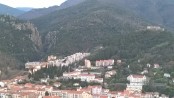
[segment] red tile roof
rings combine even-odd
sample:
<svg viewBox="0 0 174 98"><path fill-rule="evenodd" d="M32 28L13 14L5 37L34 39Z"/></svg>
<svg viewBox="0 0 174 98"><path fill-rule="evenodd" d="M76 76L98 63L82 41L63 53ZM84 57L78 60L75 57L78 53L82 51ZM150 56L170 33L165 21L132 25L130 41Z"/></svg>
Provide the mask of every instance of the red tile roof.
<svg viewBox="0 0 174 98"><path fill-rule="evenodd" d="M103 96L100 96L100 98L107 98L109 97L105 95L101 95Z"/></svg>
<svg viewBox="0 0 174 98"><path fill-rule="evenodd" d="M61 98L58 96L45 96L42 98Z"/></svg>

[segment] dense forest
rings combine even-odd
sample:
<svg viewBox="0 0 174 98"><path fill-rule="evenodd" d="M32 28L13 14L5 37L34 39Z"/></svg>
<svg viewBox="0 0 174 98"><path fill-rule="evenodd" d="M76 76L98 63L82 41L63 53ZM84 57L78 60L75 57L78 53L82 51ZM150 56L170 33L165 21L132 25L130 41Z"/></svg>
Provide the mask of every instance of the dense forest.
<svg viewBox="0 0 174 98"><path fill-rule="evenodd" d="M1 15L0 18L0 39L0 66L3 74L2 77L6 77L6 75L7 75L11 72L14 74L12 70L16 69L17 68L19 69L24 68L24 63L28 61L40 59L40 55L38 51L37 47L32 41L30 38L30 36L32 33L33 32L29 29L19 29L16 27L21 27L19 26L25 23L24 21L21 21L12 16L6 15ZM26 26L24 25L23 25L24 27ZM6 72L6 74L3 73ZM7 77L9 77L8 75ZM8 70L9 69L11 70Z"/></svg>

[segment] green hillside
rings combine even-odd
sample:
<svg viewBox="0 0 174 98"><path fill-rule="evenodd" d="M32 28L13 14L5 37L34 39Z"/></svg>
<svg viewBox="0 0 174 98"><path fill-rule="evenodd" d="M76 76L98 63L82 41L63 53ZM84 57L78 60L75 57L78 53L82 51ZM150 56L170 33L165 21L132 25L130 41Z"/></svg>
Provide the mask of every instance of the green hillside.
<svg viewBox="0 0 174 98"><path fill-rule="evenodd" d="M0 16L0 70L5 71L5 68L9 73L5 73L8 74L9 74L14 71L7 70L8 69L16 69L23 68L26 61L30 61L39 59L39 54L38 50L36 46L31 40L29 37L30 36L32 32L30 29L26 30L22 29L18 29L15 27L20 26L17 24L21 24L26 23L21 21L20 21L13 17L11 16L4 15ZM23 26L25 26L24 24Z"/></svg>
<svg viewBox="0 0 174 98"><path fill-rule="evenodd" d="M148 0L146 1L134 0L134 2L123 0L87 0L79 4L62 9L32 20L35 26L29 22L21 21L13 17L5 15L0 16L0 59L0 65L7 69L9 65L12 68L19 68L27 61L35 61L40 59L41 51L44 55L48 55L52 54L60 56L68 55L72 54L76 52L90 52L93 54L88 58L93 61L97 59L107 59L112 58L117 59L121 59L132 66L136 66L138 59L142 64L153 63L158 63L164 65L169 69L170 65L174 65L174 54L173 56L174 48L174 39L172 32L166 31L160 31L146 30L146 25L158 25L170 28L172 27L172 14L168 8L172 8L173 2L167 0L163 4L161 0L157 1L152 1ZM40 35L35 27L36 26L40 32ZM136 70L139 70L138 67L135 67Z"/></svg>
<svg viewBox="0 0 174 98"><path fill-rule="evenodd" d="M145 63L163 63L163 64L168 62L173 61L173 54L172 56L173 48L173 36L170 32L166 31L150 31L146 30L146 26L150 25L147 20L134 14L127 9L123 9L122 7L116 5L114 0L89 0L76 6L55 12L49 15L44 16L33 20L33 22L38 28L41 32L44 46L44 50L46 54L66 55L81 51L94 52L94 55L90 59L94 60L97 59L105 59L109 58L124 59L128 62L133 63L139 59L140 59Z"/></svg>
<svg viewBox="0 0 174 98"><path fill-rule="evenodd" d="M47 15L55 11L56 11L70 7L77 5L82 2L86 0L68 0L66 1L59 6L53 6L46 8L32 9L32 10L25 13L19 16L17 17L21 19L29 20L43 16Z"/></svg>
<svg viewBox="0 0 174 98"><path fill-rule="evenodd" d="M164 0L166 1L162 0L108 0L104 2L115 4L117 6L119 6L123 8L123 9L127 9L131 12L132 12L146 20L154 24L162 25L165 26L165 27L173 30L174 24L174 15L173 11L174 7L174 1L172 0Z"/></svg>
<svg viewBox="0 0 174 98"><path fill-rule="evenodd" d="M128 12L116 7L113 5L105 5L105 3L99 2L95 0L89 0L86 2L81 4L74 7L68 8L64 10L58 11L46 16L33 20L33 22L38 28L42 33L46 52L50 53L71 54L78 51L87 51L99 45L101 45L111 37L114 37L114 35L116 39L119 35L144 28L143 24L146 24L132 14Z"/></svg>

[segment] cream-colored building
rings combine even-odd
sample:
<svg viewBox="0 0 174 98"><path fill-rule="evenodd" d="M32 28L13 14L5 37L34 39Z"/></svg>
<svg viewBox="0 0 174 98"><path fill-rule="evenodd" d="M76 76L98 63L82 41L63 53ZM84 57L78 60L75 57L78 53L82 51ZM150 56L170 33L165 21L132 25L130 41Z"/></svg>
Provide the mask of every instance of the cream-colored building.
<svg viewBox="0 0 174 98"><path fill-rule="evenodd" d="M85 67L90 68L91 68L91 64L90 60L85 59Z"/></svg>
<svg viewBox="0 0 174 98"><path fill-rule="evenodd" d="M62 95L61 98L92 98L92 95L89 93L82 91L76 91L68 90L64 90L66 91L62 91Z"/></svg>
<svg viewBox="0 0 174 98"><path fill-rule="evenodd" d="M129 75L127 78L128 81L130 81L130 84L127 84L127 86L126 90L138 91L141 92L142 90L143 85L145 85L148 80L146 76L144 75Z"/></svg>

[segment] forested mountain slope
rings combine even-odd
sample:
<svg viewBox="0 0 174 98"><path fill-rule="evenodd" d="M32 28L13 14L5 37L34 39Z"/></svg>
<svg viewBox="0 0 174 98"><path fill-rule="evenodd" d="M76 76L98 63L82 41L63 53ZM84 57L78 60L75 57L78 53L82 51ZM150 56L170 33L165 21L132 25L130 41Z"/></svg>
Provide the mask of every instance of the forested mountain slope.
<svg viewBox="0 0 174 98"><path fill-rule="evenodd" d="M68 0L66 1L62 4L59 6L52 6L47 8L43 8L33 9L32 10L25 13L19 16L18 17L18 18L28 20L40 17L46 15L50 14L52 12L67 8L73 6L80 4L80 3L86 1L84 0Z"/></svg>
<svg viewBox="0 0 174 98"><path fill-rule="evenodd" d="M166 28L173 29L174 25L174 1L172 0L111 0L107 1L105 0L105 2L115 4L117 6L119 6L123 8L123 9L127 9L131 12L133 12L137 15L152 23L162 25L166 27Z"/></svg>
<svg viewBox="0 0 174 98"><path fill-rule="evenodd" d="M135 13L129 11L132 9L123 8L116 4L117 3L122 4L124 2L117 0L119 1L111 0L89 0L76 6L58 11L42 17L32 20L33 22L38 28L41 33L43 41L44 49L45 53L48 54L66 55L71 54L75 52L83 51L94 52L95 55L91 57L92 60L99 59L105 59L109 58L124 59L133 63L139 59L145 62L155 62L166 63L172 61L173 55L172 56L173 48L173 36L170 32L166 31L156 31L146 30L146 26L151 25L155 25L155 23L148 23L148 20L144 19ZM166 53L171 55L163 55Z"/></svg>
<svg viewBox="0 0 174 98"><path fill-rule="evenodd" d="M39 60L40 58L40 50L42 45L41 40L36 28L30 23L25 22L18 20L14 17L6 15L1 15L0 18L0 70L4 72L5 70L10 72L11 71L6 69L8 69L15 68L13 69L23 68L25 62L35 60Z"/></svg>
<svg viewBox="0 0 174 98"><path fill-rule="evenodd" d="M37 18L39 19L34 19L33 22L38 28L42 34L46 52L51 53L69 54L74 53L74 52L83 50L84 51L89 50L99 45L101 45L109 39L115 38L119 37L119 34L128 33L136 30L143 29L146 23L132 14L113 5L106 5L106 4L102 2L98 2L97 0L89 0L85 2L74 7L69 8L52 13L43 17Z"/></svg>

